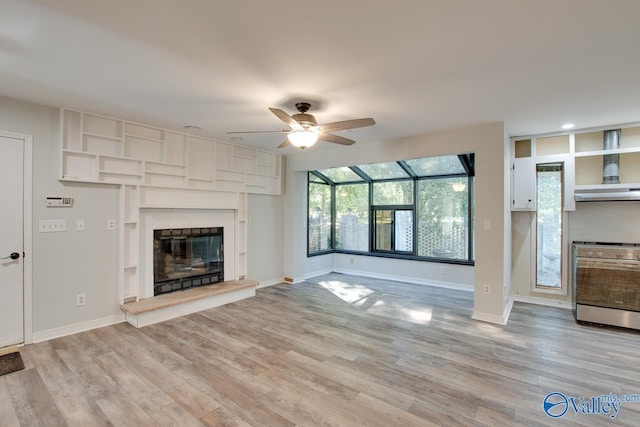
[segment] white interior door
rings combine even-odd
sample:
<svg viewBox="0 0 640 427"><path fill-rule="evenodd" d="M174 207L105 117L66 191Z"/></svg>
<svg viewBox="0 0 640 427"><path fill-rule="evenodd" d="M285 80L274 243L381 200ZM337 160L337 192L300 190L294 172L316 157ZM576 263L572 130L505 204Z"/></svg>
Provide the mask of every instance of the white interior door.
<svg viewBox="0 0 640 427"><path fill-rule="evenodd" d="M2 206L0 210L0 259L0 304L0 348L24 342L24 265L23 261L24 239L23 208L24 192L24 140L16 138L0 136L0 183L2 183Z"/></svg>

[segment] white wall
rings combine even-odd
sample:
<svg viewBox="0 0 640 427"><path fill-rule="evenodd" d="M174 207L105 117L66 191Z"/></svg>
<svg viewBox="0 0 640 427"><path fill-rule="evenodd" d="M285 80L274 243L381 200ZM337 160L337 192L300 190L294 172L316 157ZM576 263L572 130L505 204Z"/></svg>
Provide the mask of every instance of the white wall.
<svg viewBox="0 0 640 427"><path fill-rule="evenodd" d="M420 262L379 257L362 256L335 253L333 257L333 270L349 274L378 277L407 282L471 290L474 288L474 267L463 265ZM444 267L444 272L440 271Z"/></svg>
<svg viewBox="0 0 640 427"><path fill-rule="evenodd" d="M632 201L628 202L576 202L576 210L569 215L569 241L593 241L602 242L635 243L640 242L640 202Z"/></svg>
<svg viewBox="0 0 640 427"><path fill-rule="evenodd" d="M33 273L33 333L36 340L82 329L79 325L96 326L123 318L118 302L118 231L107 231L107 219L119 219L119 187L115 185L100 185L76 183L63 183L58 181L60 170L60 134L58 109L0 96L0 129L33 136L33 198L26 203L33 203L33 253L25 255L32 257ZM249 195L248 215L253 221L248 231L248 278L259 280L283 279L283 240L285 235L283 216L283 197ZM62 233L38 233L38 222L43 219L66 219L67 232ZM45 208L45 196L73 196L75 204L70 208ZM86 294L86 306L76 307L76 296L79 292ZM85 220L85 232L74 231L77 218Z"/></svg>
<svg viewBox="0 0 640 427"><path fill-rule="evenodd" d="M285 236L288 232L284 225L284 196L273 196L248 194L248 211L247 216L250 222L247 228L247 250L248 254L247 265L247 278L262 282L282 281L284 274L284 257L283 248Z"/></svg>
<svg viewBox="0 0 640 427"><path fill-rule="evenodd" d="M511 200L511 143L508 133L504 129L503 142L503 190L503 207L504 233L503 237L504 251L503 274L503 307L510 309L512 286L511 276L512 266L512 241ZM505 322L509 313L503 313Z"/></svg>
<svg viewBox="0 0 640 427"><path fill-rule="evenodd" d="M288 156L286 182L288 191L285 197L285 223L291 230L290 237L285 240L285 275L296 278L310 273L334 268L334 255L306 258L306 171L313 169L441 155L474 152L476 156L476 257L474 277L475 297L474 318L502 323L505 304L504 287L509 285L510 277L504 273L510 270L510 251L505 252L505 243L510 237L510 231L505 224L508 213L508 183L505 170L505 136L503 123L493 123L484 125L392 140L357 144L348 148L329 149L317 151L309 150ZM402 276L405 262L416 263L420 278L439 280L430 276L434 268L426 262L420 261L389 262L388 274ZM491 285L492 291L490 295L483 294L482 288L485 283Z"/></svg>
<svg viewBox="0 0 640 427"><path fill-rule="evenodd" d="M0 129L26 134L33 136L33 198L26 203L33 203L33 254L25 254L32 257L33 273L33 333L37 333L74 324L121 315L117 302L117 231L107 231L107 219L117 219L119 198L117 186L94 186L83 184L68 185L58 182L60 157L58 109L7 98L0 96ZM43 219L65 219L67 231L62 233L38 233L38 222ZM45 208L45 196L73 196L74 202L73 208ZM86 294L86 306L76 307L76 296L79 292ZM78 218L85 221L85 232L75 232L75 223Z"/></svg>
<svg viewBox="0 0 640 427"><path fill-rule="evenodd" d="M535 224L535 215L531 212L515 212L511 215L513 220L512 237L513 251L512 274L512 295L522 297L531 297L569 304L571 300L572 266L571 242L576 241L594 241L601 242L634 243L640 242L640 202L577 202L576 210L567 214L567 234L565 243L563 266L567 271L567 295L555 295L532 291L532 283L535 273L533 246L531 241Z"/></svg>

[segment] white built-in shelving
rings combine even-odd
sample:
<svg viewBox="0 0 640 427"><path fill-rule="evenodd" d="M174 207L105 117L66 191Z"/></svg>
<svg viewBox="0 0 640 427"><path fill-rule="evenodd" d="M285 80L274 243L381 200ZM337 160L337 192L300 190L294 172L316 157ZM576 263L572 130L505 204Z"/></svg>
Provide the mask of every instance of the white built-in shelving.
<svg viewBox="0 0 640 427"><path fill-rule="evenodd" d="M62 152L61 179L65 181L197 189L279 195L281 191L280 155L252 148L155 127L73 110L62 110Z"/></svg>
<svg viewBox="0 0 640 427"><path fill-rule="evenodd" d="M64 181L114 185L119 185L121 190L120 217L120 302L136 300L138 296L139 262L140 208L211 208L225 202L239 206L236 212L236 243L240 249L237 254L237 279L246 277L247 205L247 193L281 195L281 155L235 144L182 133L157 127L80 111L61 109L62 148L61 152L60 179Z"/></svg>

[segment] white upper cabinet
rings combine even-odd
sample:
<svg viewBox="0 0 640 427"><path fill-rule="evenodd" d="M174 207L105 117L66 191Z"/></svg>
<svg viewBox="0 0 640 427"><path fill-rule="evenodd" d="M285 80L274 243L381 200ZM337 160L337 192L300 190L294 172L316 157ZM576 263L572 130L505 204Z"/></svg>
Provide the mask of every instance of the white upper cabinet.
<svg viewBox="0 0 640 427"><path fill-rule="evenodd" d="M535 191L536 193L535 180L536 176L535 169L535 162L532 156L532 139L516 140L513 143L514 158L512 159L511 176L511 210L518 211L531 211L535 210Z"/></svg>
<svg viewBox="0 0 640 427"><path fill-rule="evenodd" d="M536 183L535 163L533 157L514 158L512 169L512 175L511 198L512 202L511 207L512 210L527 211L535 211L535 205Z"/></svg>

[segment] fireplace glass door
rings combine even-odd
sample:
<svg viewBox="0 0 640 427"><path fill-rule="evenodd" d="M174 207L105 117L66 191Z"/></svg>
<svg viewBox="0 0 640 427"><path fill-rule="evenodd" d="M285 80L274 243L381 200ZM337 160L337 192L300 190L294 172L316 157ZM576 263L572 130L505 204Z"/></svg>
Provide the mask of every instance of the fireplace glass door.
<svg viewBox="0 0 640 427"><path fill-rule="evenodd" d="M224 280L223 237L223 230L220 226L213 228L199 228L154 230L154 296L178 290L207 285L219 282Z"/></svg>

